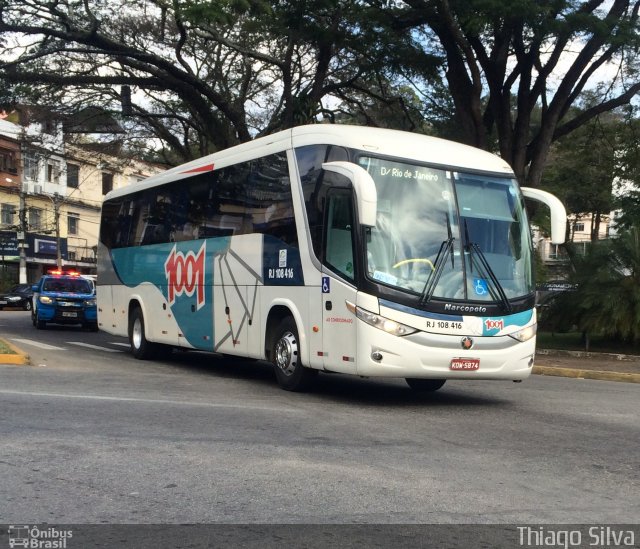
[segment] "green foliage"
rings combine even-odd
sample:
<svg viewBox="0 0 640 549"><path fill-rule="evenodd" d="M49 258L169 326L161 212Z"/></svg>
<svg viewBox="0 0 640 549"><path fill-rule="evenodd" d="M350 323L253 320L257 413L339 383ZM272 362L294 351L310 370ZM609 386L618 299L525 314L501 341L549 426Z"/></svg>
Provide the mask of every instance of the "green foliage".
<svg viewBox="0 0 640 549"><path fill-rule="evenodd" d="M608 213L612 207L612 187L616 172L616 152L618 148L616 141L616 133L624 122L616 118L603 116L576 130L569 136L558 141L550 155L549 165L543 176L543 187L558 196L563 202L569 213L578 214L599 212Z"/></svg>
<svg viewBox="0 0 640 549"><path fill-rule="evenodd" d="M536 252L533 254L534 266L534 279L536 284L541 284L548 281L549 277L549 273L547 268L540 254Z"/></svg>
<svg viewBox="0 0 640 549"><path fill-rule="evenodd" d="M592 244L584 257L576 256L572 258L573 269L569 281L576 285L577 290L563 293L554 300L545 315L547 328L558 331L567 330L574 326L580 331L588 335L601 335L625 341L636 343L640 342L640 227L636 226L624 232L617 238Z"/></svg>

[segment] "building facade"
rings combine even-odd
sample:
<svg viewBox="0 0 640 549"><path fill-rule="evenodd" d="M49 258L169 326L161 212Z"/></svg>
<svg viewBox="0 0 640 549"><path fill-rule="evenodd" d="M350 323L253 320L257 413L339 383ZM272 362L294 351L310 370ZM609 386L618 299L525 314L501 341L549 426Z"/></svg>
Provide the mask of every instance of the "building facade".
<svg viewBox="0 0 640 549"><path fill-rule="evenodd" d="M33 282L53 268L59 267L89 274L95 273L101 204L105 194L112 189L131 184L162 171L162 166L121 157L67 143L65 139L63 120L52 117L50 113L35 113L24 109L0 116L0 283L3 288L18 282Z"/></svg>

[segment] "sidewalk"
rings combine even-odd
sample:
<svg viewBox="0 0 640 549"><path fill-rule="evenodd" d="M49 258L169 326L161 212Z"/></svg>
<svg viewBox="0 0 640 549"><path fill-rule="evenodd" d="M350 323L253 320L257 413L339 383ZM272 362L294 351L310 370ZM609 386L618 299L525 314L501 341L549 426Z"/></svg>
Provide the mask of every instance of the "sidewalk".
<svg viewBox="0 0 640 549"><path fill-rule="evenodd" d="M537 349L533 374L592 379L640 383L640 356L632 355L601 353L589 353L578 351L570 351Z"/></svg>

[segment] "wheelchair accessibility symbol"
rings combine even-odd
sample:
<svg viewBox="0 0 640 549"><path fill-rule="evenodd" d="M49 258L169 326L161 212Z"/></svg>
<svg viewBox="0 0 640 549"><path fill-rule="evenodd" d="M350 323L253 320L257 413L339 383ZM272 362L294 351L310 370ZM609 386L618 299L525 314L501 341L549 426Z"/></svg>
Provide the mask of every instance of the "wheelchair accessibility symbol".
<svg viewBox="0 0 640 549"><path fill-rule="evenodd" d="M323 276L322 279L322 293L330 293L330 278L328 277Z"/></svg>
<svg viewBox="0 0 640 549"><path fill-rule="evenodd" d="M480 296L487 295L488 293L488 288L486 280L482 279L474 279L473 284L474 284L474 288L476 295Z"/></svg>

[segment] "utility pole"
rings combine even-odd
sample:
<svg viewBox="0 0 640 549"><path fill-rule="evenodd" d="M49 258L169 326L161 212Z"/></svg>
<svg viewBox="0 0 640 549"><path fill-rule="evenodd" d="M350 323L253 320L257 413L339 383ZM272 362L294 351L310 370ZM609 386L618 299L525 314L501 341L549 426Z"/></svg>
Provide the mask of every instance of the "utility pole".
<svg viewBox="0 0 640 549"><path fill-rule="evenodd" d="M27 273L26 250L27 245L26 241L27 227L26 200L26 193L22 190L20 194L19 219L20 224L18 234L19 260L19 284L27 284Z"/></svg>
<svg viewBox="0 0 640 549"><path fill-rule="evenodd" d="M59 220L60 216L59 205L59 194L56 192L53 199L54 211L55 234L56 238L57 258L57 268L60 269L62 268L62 264L60 242L60 224Z"/></svg>

